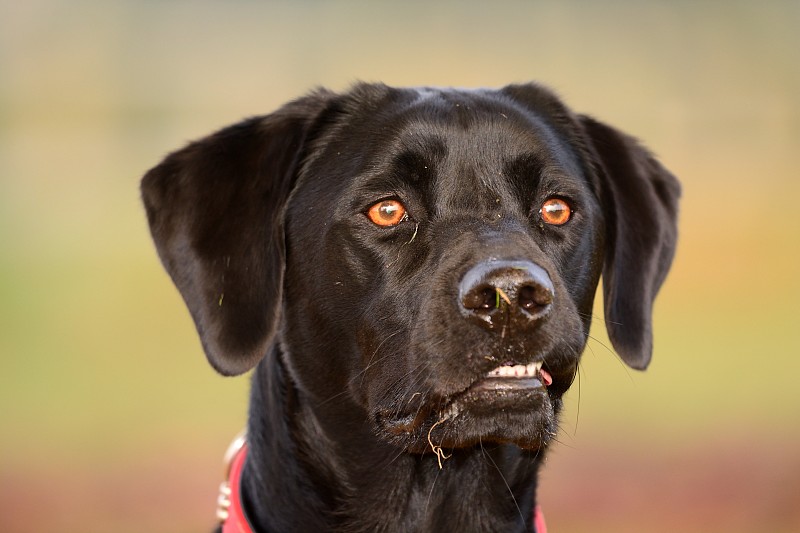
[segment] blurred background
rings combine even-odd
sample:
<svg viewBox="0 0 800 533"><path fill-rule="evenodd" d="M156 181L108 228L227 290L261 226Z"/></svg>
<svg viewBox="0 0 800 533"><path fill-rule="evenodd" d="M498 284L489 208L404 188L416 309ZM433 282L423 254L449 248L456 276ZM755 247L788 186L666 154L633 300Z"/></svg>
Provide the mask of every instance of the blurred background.
<svg viewBox="0 0 800 533"><path fill-rule="evenodd" d="M206 363L187 310L156 258L138 196L139 177L171 150L245 116L267 112L320 84L341 91L358 79L398 85L491 86L536 79L551 86L577 111L588 112L642 139L684 183L678 256L656 305L654 362L645 374L626 369L609 348L602 321L597 321L540 487L540 497L553 532L800 532L800 209L800 4L796 1L610 1L552 0L505 2L185 1L0 0L0 531L169 532L208 531L212 525L222 452L245 421L248 379L218 377Z"/></svg>

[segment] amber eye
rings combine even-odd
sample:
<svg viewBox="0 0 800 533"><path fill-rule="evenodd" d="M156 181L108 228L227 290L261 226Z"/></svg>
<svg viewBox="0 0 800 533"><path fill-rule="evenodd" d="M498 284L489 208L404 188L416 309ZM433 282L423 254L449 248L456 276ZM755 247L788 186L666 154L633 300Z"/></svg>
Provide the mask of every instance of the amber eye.
<svg viewBox="0 0 800 533"><path fill-rule="evenodd" d="M375 224L379 226L386 227L397 225L406 217L406 210L402 203L397 200L385 200L372 205L367 213L368 218Z"/></svg>
<svg viewBox="0 0 800 533"><path fill-rule="evenodd" d="M544 202L539 212L542 219L545 223L552 225L563 225L569 220L572 212L570 206L564 200L557 198L550 198Z"/></svg>

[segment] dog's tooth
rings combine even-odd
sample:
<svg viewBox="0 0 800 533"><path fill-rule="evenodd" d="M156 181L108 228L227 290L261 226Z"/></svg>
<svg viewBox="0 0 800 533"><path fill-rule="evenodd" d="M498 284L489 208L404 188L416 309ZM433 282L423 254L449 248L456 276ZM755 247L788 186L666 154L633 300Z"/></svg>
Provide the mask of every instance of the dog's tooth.
<svg viewBox="0 0 800 533"><path fill-rule="evenodd" d="M532 376L536 376L541 368L542 364L542 362L535 362L537 363L532 363L526 366L526 371L528 375Z"/></svg>
<svg viewBox="0 0 800 533"><path fill-rule="evenodd" d="M542 367L542 362L537 362L526 365L502 365L486 373L488 377L537 377Z"/></svg>

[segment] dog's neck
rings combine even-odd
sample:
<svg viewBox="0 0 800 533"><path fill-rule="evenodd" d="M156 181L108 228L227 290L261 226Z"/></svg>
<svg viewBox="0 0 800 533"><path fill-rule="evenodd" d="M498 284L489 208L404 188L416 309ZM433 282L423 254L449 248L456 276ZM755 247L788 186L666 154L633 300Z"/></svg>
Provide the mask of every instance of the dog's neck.
<svg viewBox="0 0 800 533"><path fill-rule="evenodd" d="M454 451L441 468L434 454L409 454L376 438L367 421L353 417L354 406L330 403L313 409L298 392L281 363L276 349L259 364L254 374L248 432L250 451L243 479L243 493L248 514L257 533L285 531L440 531L534 531L533 517L537 473L542 457L509 445L489 445Z"/></svg>

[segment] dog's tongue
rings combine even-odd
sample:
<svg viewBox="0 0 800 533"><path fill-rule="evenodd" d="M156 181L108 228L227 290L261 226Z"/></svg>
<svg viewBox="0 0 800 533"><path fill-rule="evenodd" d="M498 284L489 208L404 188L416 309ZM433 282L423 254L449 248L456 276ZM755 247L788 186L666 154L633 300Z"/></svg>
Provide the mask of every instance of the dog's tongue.
<svg viewBox="0 0 800 533"><path fill-rule="evenodd" d="M540 369L539 371L540 379L544 385L544 386L548 386L552 384L553 380L551 375L545 370L544 369Z"/></svg>

